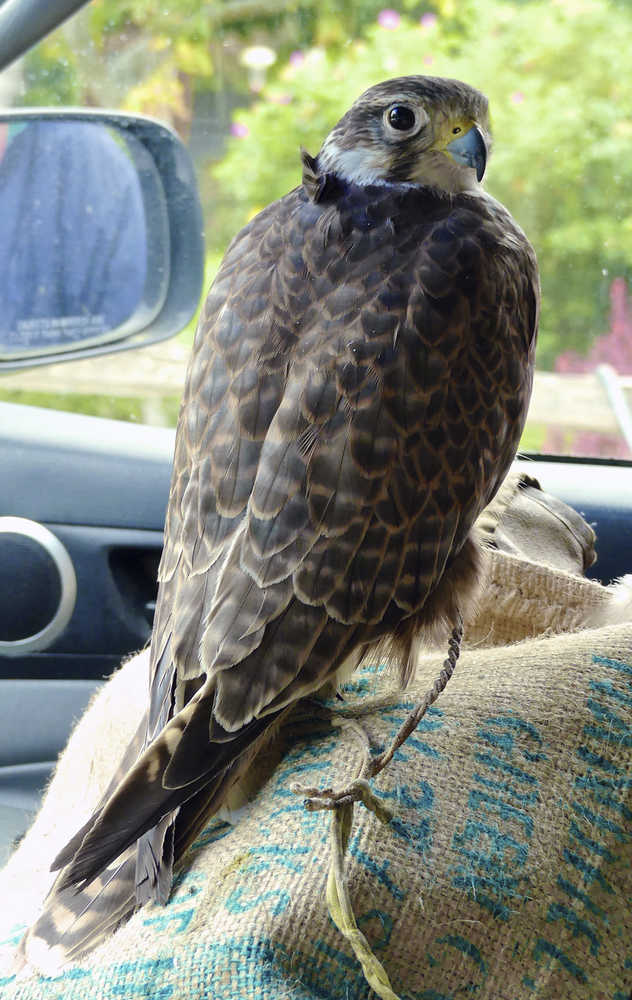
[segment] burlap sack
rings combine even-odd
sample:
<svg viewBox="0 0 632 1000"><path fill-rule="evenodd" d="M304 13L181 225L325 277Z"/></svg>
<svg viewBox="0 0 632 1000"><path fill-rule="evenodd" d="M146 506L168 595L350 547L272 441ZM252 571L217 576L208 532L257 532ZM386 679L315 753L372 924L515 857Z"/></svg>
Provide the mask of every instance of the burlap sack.
<svg viewBox="0 0 632 1000"><path fill-rule="evenodd" d="M491 551L488 555L488 574L475 617L467 622L464 637L464 647L475 647L507 645L530 638L574 631L592 623L605 621L613 596L610 590L591 580L545 566L527 562L523 559L503 552Z"/></svg>
<svg viewBox="0 0 632 1000"><path fill-rule="evenodd" d="M445 1000L470 995L487 1000L628 1000L632 984L632 626L629 600L618 613L625 624L586 630L587 623L608 620L613 599L605 587L495 551L479 617L468 626L469 643L445 692L374 787L396 815L387 826L357 805L345 869L356 919L402 1000ZM330 814L306 813L291 784L340 785L356 775L363 753L355 731L323 721L284 730L260 767L261 789L233 828L215 819L193 847L166 908L143 908L97 951L51 978L9 972L13 954L26 925L32 921L51 881L48 862L91 811L137 721L146 693L146 655L131 660L104 688L74 732L35 825L0 877L0 954L6 965L0 996L13 1000L114 1000L120 998L312 1000L330 998L365 1000L373 995L351 950L328 916L325 893L329 861ZM422 657L414 685L396 706L360 719L378 745L385 745L439 670L442 654ZM369 699L394 683L380 666L369 666L348 685L346 701ZM569 634L540 636L567 628Z"/></svg>
<svg viewBox="0 0 632 1000"><path fill-rule="evenodd" d="M485 999L560 998L627 1000L632 984L631 748L632 744L632 625L625 625L465 652L444 695L375 786L397 815L387 827L357 806L346 871L357 921L402 998L431 1000L472 994ZM1 979L3 998L210 998L214 1000L337 997L358 1000L372 995L353 956L328 916L324 896L329 860L328 815L307 813L290 789L291 783L336 784L353 776L362 752L352 732L323 724L294 742L289 732L277 752L283 758L235 828L215 821L195 846L167 907L141 910L100 949L56 978ZM3 875L0 891L5 956L9 956L46 890L45 863L89 812L135 719L134 703L143 699L146 665L140 656L123 668L100 695L73 735L39 820ZM397 707L362 720L380 744L386 742L437 672L440 657L423 657L414 687ZM522 563L521 592L529 601L547 583L546 616L554 600L553 571ZM390 680L373 667L353 680L347 698L366 698ZM510 580L516 569L510 556L496 555L498 585L505 565ZM576 579L577 589L592 592L597 585ZM561 574L564 595L572 584Z"/></svg>

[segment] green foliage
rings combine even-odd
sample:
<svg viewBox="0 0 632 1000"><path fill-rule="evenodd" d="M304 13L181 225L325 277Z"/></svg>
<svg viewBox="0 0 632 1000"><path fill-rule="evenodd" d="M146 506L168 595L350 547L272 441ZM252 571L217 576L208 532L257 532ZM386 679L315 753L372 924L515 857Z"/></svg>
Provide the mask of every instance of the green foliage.
<svg viewBox="0 0 632 1000"><path fill-rule="evenodd" d="M632 43L632 13L606 0L562 0L554 5L542 0L523 4L480 1L458 7L458 22L450 4L442 5L446 15L423 25L404 18L392 31L376 26L341 52L315 47L306 51L303 63L283 66L257 102L234 116L245 135L231 140L228 153L212 172L218 187L218 210L213 227L218 241L225 241L257 210L295 185L299 179L298 146L316 152L328 131L356 95L385 77L421 72L462 78L489 95L497 144L488 172L488 189L509 207L537 248L542 273L543 301L539 364L549 368L558 354L570 347L583 352L606 327L609 283L616 275L632 275L632 158L629 153L632 130L632 77L628 66Z"/></svg>
<svg viewBox="0 0 632 1000"><path fill-rule="evenodd" d="M377 24L387 0L162 0L95 0L26 56L26 104L79 104L120 106L165 117L186 137L199 105L214 110L214 155L223 157L210 168L198 159L208 218L207 231L212 255L219 256L234 233L257 211L300 181L299 146L315 153L332 125L362 89L386 77L418 72L460 77L488 93L497 143L488 171L487 188L509 207L536 246L542 271L543 305L538 363L551 368L557 355L571 348L583 354L607 326L610 281L617 276L632 278L632 78L628 66L632 43L632 7L614 0L440 0L399 0L389 28ZM272 46L278 59L267 71L265 89L255 98L252 78L239 57L244 47L256 44ZM228 152L222 156L223 128L231 107L247 104L233 114L233 124L247 134L229 140ZM203 104L214 93L214 104Z"/></svg>
<svg viewBox="0 0 632 1000"><path fill-rule="evenodd" d="M25 93L21 100L22 104L28 106L60 106L76 104L79 100L80 88L77 76L74 57L70 47L62 37L56 37L41 44L27 53L24 63L24 79Z"/></svg>
<svg viewBox="0 0 632 1000"><path fill-rule="evenodd" d="M547 438L548 428L545 424L535 423L529 420L526 425L519 446L519 454L540 454L546 451L545 443ZM570 453L573 453L571 448Z"/></svg>
<svg viewBox="0 0 632 1000"><path fill-rule="evenodd" d="M141 422L157 424L161 426L175 426L179 410L180 400L172 396L166 396L148 401L138 397L124 397L108 395L91 395L74 393L44 392L24 390L4 390L0 381L0 401L66 411L130 422Z"/></svg>

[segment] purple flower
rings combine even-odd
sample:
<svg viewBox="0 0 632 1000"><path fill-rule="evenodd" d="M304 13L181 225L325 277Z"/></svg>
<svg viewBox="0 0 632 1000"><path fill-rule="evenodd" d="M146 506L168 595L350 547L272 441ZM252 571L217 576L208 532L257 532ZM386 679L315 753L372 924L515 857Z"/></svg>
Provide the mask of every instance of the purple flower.
<svg viewBox="0 0 632 1000"><path fill-rule="evenodd" d="M296 50L291 53L289 58L289 62L291 66L296 67L301 66L305 60L305 56L303 52L299 50Z"/></svg>
<svg viewBox="0 0 632 1000"><path fill-rule="evenodd" d="M378 24L383 28L389 30L396 29L400 24L401 18L399 13L393 9L388 8L382 10L378 15Z"/></svg>
<svg viewBox="0 0 632 1000"><path fill-rule="evenodd" d="M239 138L243 138L249 135L249 128L244 124L240 122L232 122L230 128L230 134L234 137Z"/></svg>
<svg viewBox="0 0 632 1000"><path fill-rule="evenodd" d="M516 105L522 104L525 99L524 93L520 91L516 91L511 94L511 102Z"/></svg>
<svg viewBox="0 0 632 1000"><path fill-rule="evenodd" d="M420 23L421 27L425 29L429 29L435 26L437 22L437 15L431 12L426 12L421 16Z"/></svg>

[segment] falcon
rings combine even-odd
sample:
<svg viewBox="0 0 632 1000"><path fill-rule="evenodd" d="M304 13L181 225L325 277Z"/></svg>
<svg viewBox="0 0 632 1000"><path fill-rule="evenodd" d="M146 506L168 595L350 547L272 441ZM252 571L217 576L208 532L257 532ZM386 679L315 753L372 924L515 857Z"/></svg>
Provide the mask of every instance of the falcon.
<svg viewBox="0 0 632 1000"><path fill-rule="evenodd" d="M410 75L369 88L332 129L316 158L302 153L302 184L255 216L231 242L205 303L195 337L178 427L151 654L148 709L137 736L96 812L58 855L52 868L62 868L42 914L22 944L27 959L47 948L67 962L95 945L139 904L168 899L173 869L208 819L227 803L264 741L296 703L353 670L365 653L384 641L400 659L403 682L412 676L420 640L441 627L458 654L461 619L481 576L473 523L499 488L517 451L531 392L539 300L535 252L507 210L481 187L491 141L487 100L479 91L457 80Z"/></svg>

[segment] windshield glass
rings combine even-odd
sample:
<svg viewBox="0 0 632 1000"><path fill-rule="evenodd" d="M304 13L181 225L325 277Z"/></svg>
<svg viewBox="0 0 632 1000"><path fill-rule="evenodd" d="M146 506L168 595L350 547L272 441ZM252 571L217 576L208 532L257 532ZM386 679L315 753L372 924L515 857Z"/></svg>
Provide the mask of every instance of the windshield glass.
<svg viewBox="0 0 632 1000"><path fill-rule="evenodd" d="M372 84L392 76L422 73L460 78L484 91L489 98L495 142L486 177L486 189L507 206L535 246L541 270L542 306L535 387L522 451L632 459L632 308L629 285L632 269L632 78L628 66L632 43L632 7L602 0L569 0L521 2L404 3L391 8L369 0L359 3L244 4L239 0L210 5L202 0L174 0L167 4L131 3L127 0L95 0L0 76L0 102L5 106L92 106L142 112L168 122L188 145L196 166L206 222L208 286L230 239L258 210L296 185L300 178L299 148L316 154L325 135L355 97ZM175 423L193 323L175 340L140 351L5 376L0 384L0 398L156 423Z"/></svg>

